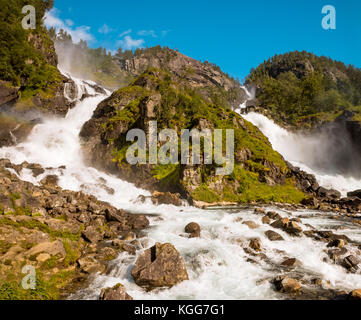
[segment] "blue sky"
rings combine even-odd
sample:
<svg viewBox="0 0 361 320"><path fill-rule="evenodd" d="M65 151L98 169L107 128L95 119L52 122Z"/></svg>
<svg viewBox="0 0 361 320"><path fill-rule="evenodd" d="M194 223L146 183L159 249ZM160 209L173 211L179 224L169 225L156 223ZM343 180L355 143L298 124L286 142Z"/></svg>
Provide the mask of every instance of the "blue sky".
<svg viewBox="0 0 361 320"><path fill-rule="evenodd" d="M295 50L306 50L319 55L324 55L361 68L361 0L332 0L328 1L312 0L259 0L255 1L231 0L136 0L105 0L101 1L87 0L55 0L55 8L47 15L46 24L67 29L73 36L74 40L85 39L91 48L101 46L114 51L120 46L133 49L140 47L159 45L175 48L190 57L203 61L207 60L220 66L222 70L241 80L248 74L251 68L256 66L273 55ZM336 9L336 30L324 30L320 24L324 16L321 12L323 5L333 5Z"/></svg>

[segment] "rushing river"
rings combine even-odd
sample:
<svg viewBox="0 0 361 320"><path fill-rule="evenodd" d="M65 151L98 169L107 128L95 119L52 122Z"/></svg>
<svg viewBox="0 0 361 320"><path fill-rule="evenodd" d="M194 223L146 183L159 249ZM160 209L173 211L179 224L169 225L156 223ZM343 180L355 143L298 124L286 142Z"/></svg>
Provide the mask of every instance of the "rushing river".
<svg viewBox="0 0 361 320"><path fill-rule="evenodd" d="M91 83L73 78L78 87L78 101L75 107L69 111L65 118L44 119L43 123L36 125L26 141L15 146L0 148L0 158L7 158L17 165L25 161L32 163L39 163L47 170L35 179L29 170L23 168L20 177L37 185L46 175L55 174L59 176L59 184L62 188L92 194L101 200L106 201L118 208L129 210L134 213L154 214L150 218L151 226L146 232L144 237L139 239L139 245L144 249L148 248L156 242L170 242L179 250L185 261L190 280L185 281L170 289L160 289L148 292L137 286L132 280L131 273L136 257L123 252L111 264L110 272L106 275L96 275L88 288L73 295L70 299L97 299L102 288L114 285L119 282L125 285L129 294L135 299L273 299L282 298L281 294L275 292L269 280L285 271L276 266L289 257L295 257L303 263L299 270L304 278L320 278L330 282L331 287L348 290L361 287L361 275L349 273L342 267L334 264L326 259L325 244L306 237L292 237L282 231L274 229L284 237L285 241L271 242L263 233L273 228L261 222L262 216L253 214L253 208L203 210L192 207L178 207L167 205L154 206L150 201L143 203L136 202L139 195L150 196L149 192L115 177L86 166L83 161L79 133L84 123L90 119L97 105L111 93L99 94L92 88ZM305 211L292 212L282 209L268 208L279 212L284 217L292 215L301 217L303 222L302 226L304 230L311 230L309 224L323 230L333 230L336 234L341 224L343 229L339 231L361 244L361 230L353 224L331 219L333 214ZM245 117L256 124L270 139L275 148L287 158L287 140L273 129L268 126L274 125L258 115L250 114ZM267 258L252 257L243 250L252 238L260 238ZM201 238L186 238L184 231L185 224L194 221L201 226ZM249 229L242 221L251 220L260 225L255 229ZM93 96L80 100L84 91ZM348 189L356 189L351 182L347 182ZM321 175L316 175L321 184L325 181ZM108 192L109 188L115 189L114 195ZM346 186L341 176L339 183ZM296 157L293 162L302 161ZM281 144L277 144L279 139L283 139Z"/></svg>

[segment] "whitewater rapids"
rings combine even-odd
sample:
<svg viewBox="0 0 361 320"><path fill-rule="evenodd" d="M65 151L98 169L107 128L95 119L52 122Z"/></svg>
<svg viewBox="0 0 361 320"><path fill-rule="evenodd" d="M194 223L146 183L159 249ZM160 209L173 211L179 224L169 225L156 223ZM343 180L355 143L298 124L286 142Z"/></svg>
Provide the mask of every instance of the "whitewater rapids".
<svg viewBox="0 0 361 320"><path fill-rule="evenodd" d="M325 244L303 236L298 238L291 237L285 232L274 229L284 237L285 241L273 242L264 236L264 231L274 228L261 223L261 216L253 214L253 209L213 210L202 210L192 207L178 207L167 205L154 206L151 202L140 203L136 201L139 195L150 196L149 192L138 188L131 184L87 166L84 164L79 133L84 123L90 119L97 105L111 93L97 94L88 82L73 78L79 90L78 102L74 108L70 110L65 118L44 119L43 123L36 125L26 141L15 146L0 149L0 158L7 158L17 165L25 161L32 163L39 163L47 170L35 179L29 170L23 169L19 178L36 184L47 175L54 174L59 177L59 184L62 188L92 194L101 200L109 202L115 207L129 210L134 213L157 214L150 218L151 227L147 230L145 237L139 240L145 250L157 242L170 242L178 249L185 261L190 280L181 283L170 289L160 289L148 292L137 286L132 279L130 272L137 258L123 251L113 262L110 273L106 275L97 275L88 287L71 296L70 299L97 299L102 288L112 286L119 282L125 285L129 294L135 299L283 299L282 295L274 291L269 280L283 273L276 266L288 257L294 257L301 261L303 265L301 271L305 278L320 278L330 282L331 287L348 291L361 286L361 275L347 273L343 267L326 262ZM323 230L334 230L340 222L330 219L328 215L315 212L303 211L291 214L302 216L303 221ZM261 238L263 248L268 258L268 263L257 256L252 263L243 249L247 247L250 238ZM184 226L193 220L201 226L201 237L190 239L185 237ZM360 229L349 223L341 232L356 241L361 241ZM252 230L240 222L240 219L253 221L259 224L259 228ZM284 217L290 216L290 212L273 208ZM85 91L93 96L81 100L80 98ZM108 192L109 188L115 189L114 195ZM306 231L309 227L301 225Z"/></svg>

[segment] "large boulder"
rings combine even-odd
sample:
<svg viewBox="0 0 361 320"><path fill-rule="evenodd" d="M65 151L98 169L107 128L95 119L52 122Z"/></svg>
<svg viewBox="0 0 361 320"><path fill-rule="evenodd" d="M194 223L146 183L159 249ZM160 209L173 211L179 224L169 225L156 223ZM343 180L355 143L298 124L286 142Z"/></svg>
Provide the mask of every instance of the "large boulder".
<svg viewBox="0 0 361 320"><path fill-rule="evenodd" d="M182 202L178 193L174 194L169 192L162 192L154 191L151 198L153 203L157 205L163 204L167 204L171 205L180 206L182 205Z"/></svg>
<svg viewBox="0 0 361 320"><path fill-rule="evenodd" d="M349 294L347 298L349 299L347 300L361 300L361 289L356 289L351 292Z"/></svg>
<svg viewBox="0 0 361 320"><path fill-rule="evenodd" d="M341 194L339 191L332 189L327 189L323 187L319 187L317 191L317 195L322 198L330 199L339 199L341 198Z"/></svg>
<svg viewBox="0 0 361 320"><path fill-rule="evenodd" d="M129 295L127 294L126 289L122 284L118 283L118 284L111 288L103 288L101 291L99 298L99 300L133 300L133 298Z"/></svg>
<svg viewBox="0 0 361 320"><path fill-rule="evenodd" d="M170 287L188 279L188 274L183 260L180 254L171 243L162 244L157 242L155 245L142 253L138 258L132 271L132 277L137 285L147 287L151 289L157 287Z"/></svg>
<svg viewBox="0 0 361 320"><path fill-rule="evenodd" d="M348 192L347 195L349 197L357 197L361 199L361 189L356 190L351 192Z"/></svg>

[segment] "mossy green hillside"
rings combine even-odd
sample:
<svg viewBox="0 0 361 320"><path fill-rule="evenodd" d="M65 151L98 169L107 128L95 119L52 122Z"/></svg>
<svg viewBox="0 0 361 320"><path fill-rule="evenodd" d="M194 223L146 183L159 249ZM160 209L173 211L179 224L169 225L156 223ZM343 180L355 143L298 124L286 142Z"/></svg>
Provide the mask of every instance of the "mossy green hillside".
<svg viewBox="0 0 361 320"><path fill-rule="evenodd" d="M128 131L133 128L143 128L149 120L145 116L148 100L157 96L159 101L154 107L154 115L153 120L157 120L158 131L165 128L175 129L178 133L179 160L181 143L180 136L183 129L234 129L236 163L234 172L231 176L215 177L216 164L202 165L196 169L201 179L200 185L191 186L189 181L183 177L185 166L181 164L152 165L150 172L156 183L163 190L172 190L177 189L194 199L208 202L225 201L250 202L252 201L265 202L275 201L280 202L298 202L303 199L303 194L295 188L293 181L285 178L288 172L287 166L283 158L274 150L266 137L255 127L230 109L222 105L219 99L210 100L202 96L202 92L187 85L167 72L155 69L150 69L132 82L129 86L116 91L94 114L101 114L99 126L103 143L110 145L112 159L121 171L129 166L125 158L126 152L130 144L125 138ZM280 177L274 185L269 185L261 179L267 174L276 168ZM213 188L217 179L221 179L223 185L221 189ZM238 159L237 154L242 154L246 149L249 157ZM225 146L225 133L222 140ZM203 139L200 147L203 151Z"/></svg>

